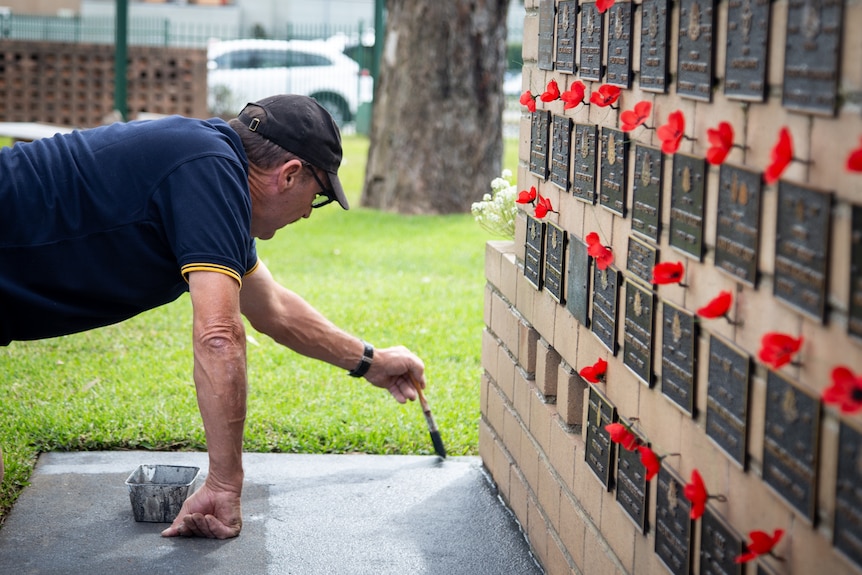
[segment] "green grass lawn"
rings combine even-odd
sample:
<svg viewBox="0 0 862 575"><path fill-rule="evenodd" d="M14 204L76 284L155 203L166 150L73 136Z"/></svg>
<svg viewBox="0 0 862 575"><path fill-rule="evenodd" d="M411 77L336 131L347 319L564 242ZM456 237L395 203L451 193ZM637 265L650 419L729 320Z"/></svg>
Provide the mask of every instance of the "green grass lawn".
<svg viewBox="0 0 862 575"><path fill-rule="evenodd" d="M402 216L353 207L349 212L327 206L308 219L281 230L274 240L258 243L259 254L280 282L301 294L337 324L379 346L404 344L423 357L427 368L428 396L448 452L454 455L477 454L485 241L490 237L468 216ZM0 489L0 522L27 481L38 453L50 450L149 449L202 450L206 448L192 380L191 307L187 294L173 303L114 326L70 336L34 342L14 342L0 351L0 441L6 465L6 477ZM400 406L385 392L328 365L303 358L248 327L249 398L245 442L247 451L327 453L433 454L433 450L419 403ZM340 173L353 205L358 207L368 143L362 136L345 138L345 162ZM514 170L517 164L516 142L510 143L505 164Z"/></svg>

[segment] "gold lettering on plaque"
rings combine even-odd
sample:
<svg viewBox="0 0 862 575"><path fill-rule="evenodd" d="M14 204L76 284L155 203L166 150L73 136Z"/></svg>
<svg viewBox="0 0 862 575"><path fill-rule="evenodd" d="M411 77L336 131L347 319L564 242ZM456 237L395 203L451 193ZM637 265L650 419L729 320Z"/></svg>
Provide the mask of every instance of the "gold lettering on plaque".
<svg viewBox="0 0 862 575"><path fill-rule="evenodd" d="M617 8L615 16L614 35L617 40L619 40L623 37L624 33L623 18L623 9L621 5L617 5Z"/></svg>
<svg viewBox="0 0 862 575"><path fill-rule="evenodd" d="M793 389L786 389L782 403L782 412L786 421L790 423L794 422L798 419L799 415L796 395Z"/></svg>
<svg viewBox="0 0 862 575"><path fill-rule="evenodd" d="M814 40L819 34L821 30L821 22L818 7L814 7L812 0L806 0L806 1L803 7L802 20L802 27L804 36L810 41Z"/></svg>
<svg viewBox="0 0 862 575"><path fill-rule="evenodd" d="M535 223L532 223L530 227L530 238L534 240L538 237L537 231L537 227Z"/></svg>
<svg viewBox="0 0 862 575"><path fill-rule="evenodd" d="M650 184L652 176L651 171L651 163L649 154L644 154L643 159L641 170L641 182L643 186L647 186Z"/></svg>
<svg viewBox="0 0 862 575"><path fill-rule="evenodd" d="M648 29L649 36L653 39L652 45L655 45L655 39L658 33L658 7L653 3L651 13L649 18Z"/></svg>
<svg viewBox="0 0 862 575"><path fill-rule="evenodd" d="M569 16L569 11L567 10L563 10L562 12L562 16L561 20L560 27L564 29L568 29L570 27Z"/></svg>
<svg viewBox="0 0 862 575"><path fill-rule="evenodd" d="M552 228L552 233L551 240L552 248L555 249L557 248L558 239L557 238L557 230L556 228Z"/></svg>
<svg viewBox="0 0 862 575"><path fill-rule="evenodd" d="M682 337L682 329L679 315L680 314L676 313L673 318L672 323L672 331L673 339L674 343L679 343Z"/></svg>
<svg viewBox="0 0 862 575"><path fill-rule="evenodd" d="M689 193L692 188L692 179L690 166L686 165L683 169L682 176L682 183L681 181L682 188L685 193Z"/></svg>
<svg viewBox="0 0 862 575"><path fill-rule="evenodd" d="M640 290L636 290L633 299L633 308L636 316L639 317L643 314L643 304Z"/></svg>
<svg viewBox="0 0 862 575"><path fill-rule="evenodd" d="M582 158L587 158L590 152L589 144L587 134L587 130L582 130L581 132L580 149L580 153Z"/></svg>
<svg viewBox="0 0 862 575"><path fill-rule="evenodd" d="M600 280L602 287L602 289L606 290L609 286L609 283L607 275L607 270L600 270Z"/></svg>
<svg viewBox="0 0 862 575"><path fill-rule="evenodd" d="M679 505L678 497L678 493L676 483L675 481L671 480L669 484L667 492L668 506L673 513Z"/></svg>
<svg viewBox="0 0 862 575"><path fill-rule="evenodd" d="M613 132L608 134L607 145L607 157L609 165L614 165L616 161L615 137Z"/></svg>
<svg viewBox="0 0 862 575"><path fill-rule="evenodd" d="M742 15L742 23L743 40L746 44L749 42L753 16L753 13L751 9L750 0L745 0L743 4Z"/></svg>
<svg viewBox="0 0 862 575"><path fill-rule="evenodd" d="M698 2L694 2L689 15L688 30L688 36L692 41L696 41L699 37L701 32L700 20L701 12Z"/></svg>
<svg viewBox="0 0 862 575"><path fill-rule="evenodd" d="M585 27L587 35L591 37L595 33L594 15L593 10L588 10L586 14L587 22Z"/></svg>

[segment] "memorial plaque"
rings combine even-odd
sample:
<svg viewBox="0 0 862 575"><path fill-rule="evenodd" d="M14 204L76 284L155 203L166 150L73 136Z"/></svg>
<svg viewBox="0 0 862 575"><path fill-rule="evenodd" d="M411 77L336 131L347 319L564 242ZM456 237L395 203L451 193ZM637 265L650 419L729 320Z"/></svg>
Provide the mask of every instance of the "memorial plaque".
<svg viewBox="0 0 862 575"><path fill-rule="evenodd" d="M715 267L753 287L756 286L759 242L759 228L762 188L762 177L761 173L723 164L720 169L715 256Z"/></svg>
<svg viewBox="0 0 862 575"><path fill-rule="evenodd" d="M588 124L575 124L574 163L574 181L572 185L572 191L575 198L592 204L596 204L597 196L596 190L597 174L597 151L598 129L596 125Z"/></svg>
<svg viewBox="0 0 862 575"><path fill-rule="evenodd" d="M548 180L548 149L550 133L550 111L538 110L531 114L531 138L530 161L530 172L538 176L544 180Z"/></svg>
<svg viewBox="0 0 862 575"><path fill-rule="evenodd" d="M663 326L662 337L662 393L689 415L695 415L695 392L697 361L697 327L694 314L664 301L662 317Z"/></svg>
<svg viewBox="0 0 862 575"><path fill-rule="evenodd" d="M628 251L626 267L632 278L639 281L648 287L652 287L652 271L658 260L658 249L630 235L628 246Z"/></svg>
<svg viewBox="0 0 862 575"><path fill-rule="evenodd" d="M594 274L593 281L593 298L591 322L591 329L601 343L615 355L617 351L616 330L617 326L619 271L610 266L604 270L599 270L597 265L593 265Z"/></svg>
<svg viewBox="0 0 862 575"><path fill-rule="evenodd" d="M526 219L527 223L526 232L524 266L524 273L526 280L538 290L542 290L543 273L542 275L543 268L544 242L545 224L541 221L533 217L528 215Z"/></svg>
<svg viewBox="0 0 862 575"><path fill-rule="evenodd" d="M774 296L823 323L827 311L829 243L831 219L832 195L782 181L779 183L775 259Z"/></svg>
<svg viewBox="0 0 862 575"><path fill-rule="evenodd" d="M642 16L639 83L642 90L666 94L669 81L668 49L670 34L670 18L671 12L669 0L642 0Z"/></svg>
<svg viewBox="0 0 862 575"><path fill-rule="evenodd" d="M614 444L610 440L610 434L605 430L605 426L616 421L616 409L595 387L591 386L589 394L588 417L586 433L585 461L604 487L609 490L611 485Z"/></svg>
<svg viewBox="0 0 862 575"><path fill-rule="evenodd" d="M814 524L816 509L816 493L820 416L820 404L818 399L803 392L779 375L770 370L767 379L767 389L762 477L765 483L771 487L809 522Z"/></svg>
<svg viewBox="0 0 862 575"><path fill-rule="evenodd" d="M542 70L553 70L554 58L555 9L555 0L541 0L539 7L538 48L537 67Z"/></svg>
<svg viewBox="0 0 862 575"><path fill-rule="evenodd" d="M603 54L604 16L598 12L595 2L581 3L581 20L580 35L581 41L580 54L579 75L581 79L593 81L601 81L603 75L602 64Z"/></svg>
<svg viewBox="0 0 862 575"><path fill-rule="evenodd" d="M703 252L704 211L706 180L706 159L678 153L673 156L673 175L671 191L670 246L701 260Z"/></svg>
<svg viewBox="0 0 862 575"><path fill-rule="evenodd" d="M577 13L578 9L576 0L561 0L557 6L556 49L556 70L560 72L575 73L575 57L577 22Z"/></svg>
<svg viewBox="0 0 862 575"><path fill-rule="evenodd" d="M559 303L564 303L565 257L567 238L567 233L552 223L547 223L545 233L546 242L545 249L545 266L543 282L545 290Z"/></svg>
<svg viewBox="0 0 862 575"><path fill-rule="evenodd" d="M862 433L842 422L840 426L838 464L836 487L836 498L833 543L835 547L858 566L862 568L862 490L858 487L862 485Z"/></svg>
<svg viewBox="0 0 862 575"><path fill-rule="evenodd" d="M745 469L747 461L747 433L748 393L751 370L751 361L749 356L713 335L710 340L708 371L706 425L706 434L734 461Z"/></svg>
<svg viewBox="0 0 862 575"><path fill-rule="evenodd" d="M727 35L724 94L729 97L749 101L762 102L765 98L767 89L768 35L770 27L770 0L728 0Z"/></svg>
<svg viewBox="0 0 862 575"><path fill-rule="evenodd" d="M653 382L652 363L655 295L651 290L642 288L630 280L626 280L626 304L625 309L623 355L624 364L641 380L651 387Z"/></svg>
<svg viewBox="0 0 862 575"><path fill-rule="evenodd" d="M681 0L680 5L677 93L685 97L710 102L712 98L715 26L715 0Z"/></svg>
<svg viewBox="0 0 862 575"><path fill-rule="evenodd" d="M608 210L621 216L625 216L626 206L626 190L629 142L626 134L619 130L603 127L601 137L601 180L600 193L602 206Z"/></svg>
<svg viewBox="0 0 862 575"><path fill-rule="evenodd" d="M788 0L784 76L782 95L782 105L790 109L834 115L838 105L842 24L844 5L844 0ZM858 27L850 26L847 33L855 33Z"/></svg>
<svg viewBox="0 0 862 575"><path fill-rule="evenodd" d="M642 533L646 532L648 516L648 505L649 483L646 479L646 468L640 460L640 454L638 450L630 451L620 447L617 451L616 501L634 522L636 526ZM645 444L644 438L639 438L641 442Z"/></svg>
<svg viewBox="0 0 862 575"><path fill-rule="evenodd" d="M745 564L736 564L735 559L744 552L744 541L714 512L707 507L701 519L700 570L700 575L743 575Z"/></svg>
<svg viewBox="0 0 862 575"><path fill-rule="evenodd" d="M848 330L849 334L858 338L862 338L862 206L854 205L852 211L851 253L850 284L850 295L848 319Z"/></svg>
<svg viewBox="0 0 862 575"><path fill-rule="evenodd" d="M663 156L661 150L640 145L635 145L635 156L632 215L632 231L637 233L655 242L659 241L661 218L661 206L663 171Z"/></svg>
<svg viewBox="0 0 862 575"><path fill-rule="evenodd" d="M570 164L572 121L569 117L553 115L553 126L551 152L550 181L558 187L565 191L569 191L570 177Z"/></svg>
<svg viewBox="0 0 862 575"><path fill-rule="evenodd" d="M689 575L691 570L692 532L692 521L690 517L690 503L685 497L683 493L685 483L666 467L662 466L657 477L655 552L672 575Z"/></svg>
<svg viewBox="0 0 862 575"><path fill-rule="evenodd" d="M607 41L607 83L626 89L631 88L632 72L632 51L633 21L632 16L633 6L631 2L617 2L608 10L609 18Z"/></svg>
<svg viewBox="0 0 862 575"><path fill-rule="evenodd" d="M567 309L581 325L588 326L590 270L590 259L587 253L587 245L579 239L572 235L568 245L569 259L567 277L568 285L566 303Z"/></svg>

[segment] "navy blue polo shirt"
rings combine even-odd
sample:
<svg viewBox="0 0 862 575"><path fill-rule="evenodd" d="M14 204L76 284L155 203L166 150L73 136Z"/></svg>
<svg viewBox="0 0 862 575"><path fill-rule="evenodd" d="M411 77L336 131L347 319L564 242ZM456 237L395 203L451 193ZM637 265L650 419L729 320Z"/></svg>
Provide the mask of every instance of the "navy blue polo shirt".
<svg viewBox="0 0 862 575"><path fill-rule="evenodd" d="M116 124L13 146L0 151L0 343L58 336L115 323L171 301L188 290L187 273L203 269L227 274L239 282L258 265L255 244L250 234L251 214L247 159L238 135L223 121L171 117L166 119Z"/></svg>

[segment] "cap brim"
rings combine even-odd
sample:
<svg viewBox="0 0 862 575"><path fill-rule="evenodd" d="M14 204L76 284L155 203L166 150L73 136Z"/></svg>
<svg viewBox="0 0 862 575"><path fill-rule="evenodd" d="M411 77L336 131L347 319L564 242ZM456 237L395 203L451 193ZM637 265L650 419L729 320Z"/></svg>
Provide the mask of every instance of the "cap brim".
<svg viewBox="0 0 862 575"><path fill-rule="evenodd" d="M337 174L331 173L327 173L333 190L335 192L338 202L344 210L349 210L349 204L339 178L338 178Z"/></svg>

